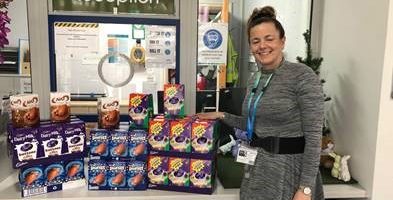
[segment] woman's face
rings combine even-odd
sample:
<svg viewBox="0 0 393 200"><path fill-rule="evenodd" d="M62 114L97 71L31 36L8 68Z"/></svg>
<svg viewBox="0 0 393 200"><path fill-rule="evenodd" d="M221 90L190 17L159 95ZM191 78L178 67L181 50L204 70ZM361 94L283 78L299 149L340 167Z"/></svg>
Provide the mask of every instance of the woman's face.
<svg viewBox="0 0 393 200"><path fill-rule="evenodd" d="M255 26L250 29L250 48L257 62L261 64L264 69L273 69L277 67L280 63L282 59L283 55L282 51L284 47L285 43L285 37L281 38L279 32L275 27L273 23L269 22L265 22Z"/></svg>

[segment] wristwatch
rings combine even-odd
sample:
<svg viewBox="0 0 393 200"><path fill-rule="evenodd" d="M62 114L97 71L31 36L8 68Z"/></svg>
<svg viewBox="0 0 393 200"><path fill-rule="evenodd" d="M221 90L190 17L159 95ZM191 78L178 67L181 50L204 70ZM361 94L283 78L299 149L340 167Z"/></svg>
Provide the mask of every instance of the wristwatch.
<svg viewBox="0 0 393 200"><path fill-rule="evenodd" d="M310 194L311 196L311 188L309 187L303 186L299 186L299 190L303 192L304 194L309 196Z"/></svg>

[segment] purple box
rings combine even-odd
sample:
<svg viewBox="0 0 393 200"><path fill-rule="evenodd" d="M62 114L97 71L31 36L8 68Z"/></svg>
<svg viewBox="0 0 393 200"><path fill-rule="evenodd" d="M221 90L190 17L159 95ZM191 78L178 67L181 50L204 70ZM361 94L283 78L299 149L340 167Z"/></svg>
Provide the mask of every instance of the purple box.
<svg viewBox="0 0 393 200"><path fill-rule="evenodd" d="M214 178L212 175L213 170L212 167L212 161L210 160L205 160L191 159L190 164L190 187L203 188L211 188L212 186L212 179Z"/></svg>
<svg viewBox="0 0 393 200"><path fill-rule="evenodd" d="M101 160L90 160L88 164L88 189L96 190L100 188L101 187L105 187L107 184L107 165L105 161Z"/></svg>
<svg viewBox="0 0 393 200"><path fill-rule="evenodd" d="M184 111L184 100L185 88L183 84L165 84L164 87L164 112L166 116L184 116L185 112Z"/></svg>
<svg viewBox="0 0 393 200"><path fill-rule="evenodd" d="M109 189L116 190L119 188L123 188L126 187L126 166L127 166L126 162L114 161L112 161L107 163L108 168L107 173L107 187L109 187Z"/></svg>
<svg viewBox="0 0 393 200"><path fill-rule="evenodd" d="M189 118L185 118L185 119L178 120L174 120L170 122L170 149L171 151L182 152L191 152L191 130L192 122Z"/></svg>
<svg viewBox="0 0 393 200"><path fill-rule="evenodd" d="M131 93L129 96L129 108L128 112L130 120L130 127L133 128L148 128L150 118L152 117L153 113L153 98L151 94Z"/></svg>
<svg viewBox="0 0 393 200"><path fill-rule="evenodd" d="M34 160L42 156L42 147L43 146L39 145L38 130L37 128L19 128L17 129L12 129L10 132L10 137L11 135L10 141L12 148L13 153L12 154L13 166L17 167L18 168L27 164L29 161Z"/></svg>
<svg viewBox="0 0 393 200"><path fill-rule="evenodd" d="M144 161L148 160L147 159L148 152L147 141L147 132L144 130L133 130L129 132L129 156L135 160Z"/></svg>
<svg viewBox="0 0 393 200"><path fill-rule="evenodd" d="M107 158L109 155L109 148L108 148L110 132L108 130L104 129L92 129L90 132L90 158L95 159Z"/></svg>
<svg viewBox="0 0 393 200"><path fill-rule="evenodd" d="M147 166L149 182L152 184L164 185L168 185L168 157L154 156L149 156L148 163L148 168Z"/></svg>
<svg viewBox="0 0 393 200"><path fill-rule="evenodd" d="M190 167L190 160L191 159L170 157L169 160L169 167L168 171L169 171L168 175L169 179L169 185L180 186L186 187L189 186L190 181L189 177Z"/></svg>
<svg viewBox="0 0 393 200"><path fill-rule="evenodd" d="M60 155L64 153L63 150L63 138L64 132L62 126L55 126L51 124L46 124L48 125L43 125L38 128L40 144L42 145L43 152L42 157L47 157Z"/></svg>
<svg viewBox="0 0 393 200"><path fill-rule="evenodd" d="M126 157L127 157L128 153L128 131L124 130L114 130L110 132L109 149L109 156L113 158Z"/></svg>
<svg viewBox="0 0 393 200"><path fill-rule="evenodd" d="M214 140L214 125L215 125L214 121L200 121L198 120L193 122L192 127L192 139L191 143L192 147L192 152L195 153L207 153L212 151L213 150Z"/></svg>
<svg viewBox="0 0 393 200"><path fill-rule="evenodd" d="M86 141L85 137L86 137L85 125L83 121L79 121L73 120L71 122L63 124L64 134L65 153L69 153L84 152L86 148Z"/></svg>
<svg viewBox="0 0 393 200"><path fill-rule="evenodd" d="M130 190L146 190L147 188L148 183L147 179L146 166L145 162L141 161L132 161L128 163L127 170L126 174L127 186Z"/></svg>
<svg viewBox="0 0 393 200"><path fill-rule="evenodd" d="M151 147L151 149L163 151L169 151L169 131L170 133L169 126L169 121L166 119L159 119L155 118L149 122L148 141L148 142Z"/></svg>

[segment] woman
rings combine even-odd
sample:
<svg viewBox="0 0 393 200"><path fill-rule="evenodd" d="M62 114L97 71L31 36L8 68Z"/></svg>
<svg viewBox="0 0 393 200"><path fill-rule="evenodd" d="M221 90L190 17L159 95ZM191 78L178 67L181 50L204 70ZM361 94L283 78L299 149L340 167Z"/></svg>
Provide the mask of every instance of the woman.
<svg viewBox="0 0 393 200"><path fill-rule="evenodd" d="M322 184L319 172L320 142L322 135L323 111L323 94L321 85L318 77L310 68L302 64L289 62L284 59L282 51L285 45L285 32L281 24L276 18L274 8L268 6L254 10L248 21L248 39L250 48L259 66L259 71L248 80L247 93L243 105L242 117L221 112L199 113L198 117L204 119L220 119L227 124L245 130L250 146L258 152L254 164L245 166L245 174L242 181L240 192L240 199L309 200L324 200Z"/></svg>

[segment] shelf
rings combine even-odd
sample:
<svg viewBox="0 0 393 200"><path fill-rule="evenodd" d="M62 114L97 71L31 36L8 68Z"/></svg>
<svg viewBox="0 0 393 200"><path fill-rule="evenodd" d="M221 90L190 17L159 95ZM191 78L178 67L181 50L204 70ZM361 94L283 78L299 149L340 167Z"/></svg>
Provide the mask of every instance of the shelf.
<svg viewBox="0 0 393 200"><path fill-rule="evenodd" d="M71 189L30 197L34 199L71 199L75 200L90 199L120 200L125 199L129 200L150 199L167 199L174 200L179 199L195 200L193 199L234 200L239 199L239 189L224 189L217 179L217 186L214 193L211 195L196 194L179 192L175 192L156 190L149 189L145 191L88 191L87 186ZM357 184L332 184L330 185L324 185L325 198L366 198L367 196L366 191ZM20 191L17 184L18 180L16 171L0 183L0 199L21 199Z"/></svg>
<svg viewBox="0 0 393 200"><path fill-rule="evenodd" d="M31 199L65 199L82 200L87 199L124 200L133 200L164 199L168 199L173 200L178 199L197 200L195 199L218 200L235 200L239 199L239 189L225 189L218 183L217 187L215 191L212 195L197 194L178 192L163 191L159 190L154 190L150 189L145 191L88 191L87 186L71 189L55 192L29 197ZM15 172L0 183L0 199L22 199L17 183L18 182L17 173Z"/></svg>

